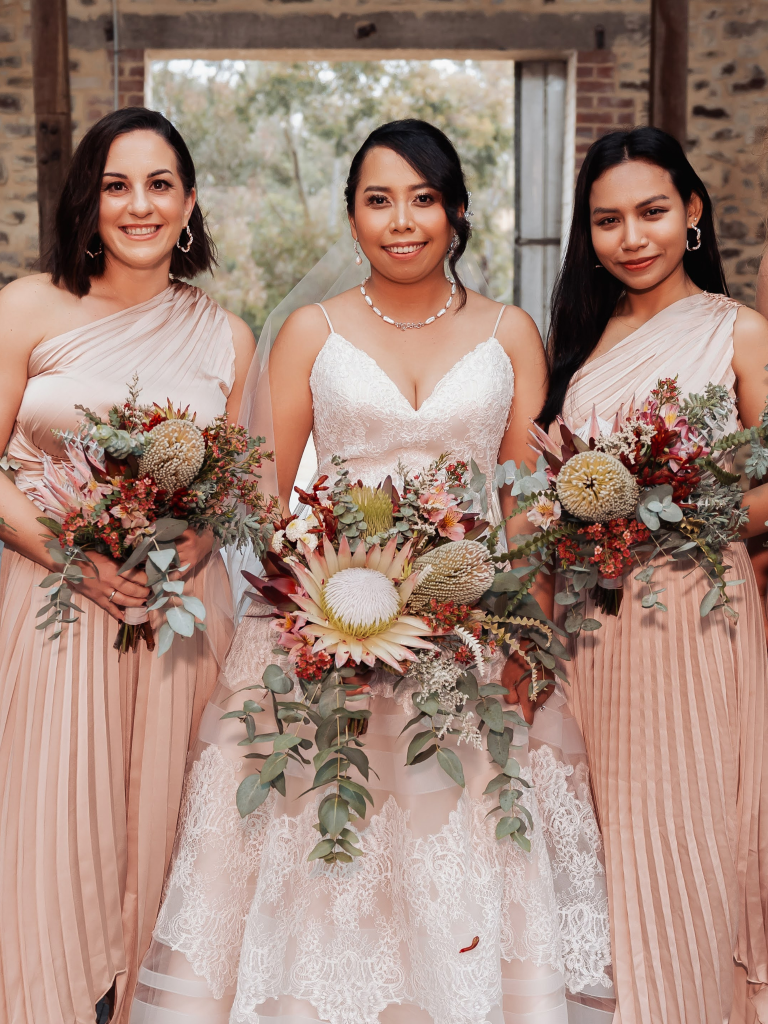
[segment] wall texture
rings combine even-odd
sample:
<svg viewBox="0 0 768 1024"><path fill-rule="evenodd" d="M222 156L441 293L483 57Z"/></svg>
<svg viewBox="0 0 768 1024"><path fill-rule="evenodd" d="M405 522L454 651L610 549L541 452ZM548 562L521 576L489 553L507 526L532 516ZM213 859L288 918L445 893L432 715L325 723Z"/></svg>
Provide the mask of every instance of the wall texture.
<svg viewBox="0 0 768 1024"><path fill-rule="evenodd" d="M288 0L119 0L119 104L142 103L144 49L186 50L331 47L335 50L464 48L529 52L533 56L557 48L578 50L576 148L577 168L590 143L612 127L642 123L647 117L649 50L649 0L305 0L299 5ZM753 301L755 274L765 240L765 216L768 211L767 131L768 121L768 0L692 0L689 64L689 150L692 161L712 193L731 289L743 301ZM0 0L0 285L30 270L37 255L33 114L28 0ZM111 0L68 0L74 140L114 105Z"/></svg>

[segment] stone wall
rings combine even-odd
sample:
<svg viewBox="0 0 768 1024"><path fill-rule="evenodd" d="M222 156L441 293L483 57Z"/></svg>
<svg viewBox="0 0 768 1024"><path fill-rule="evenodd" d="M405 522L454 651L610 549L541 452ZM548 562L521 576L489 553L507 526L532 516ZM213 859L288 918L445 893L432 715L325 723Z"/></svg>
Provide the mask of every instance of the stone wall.
<svg viewBox="0 0 768 1024"><path fill-rule="evenodd" d="M142 103L144 48L194 51L243 49L301 47L365 50L467 48L492 54L498 49L537 56L556 48L577 49L576 169L592 141L610 129L647 120L650 0L306 0L300 5L284 0L119 0L119 103ZM730 284L735 295L749 303L754 298L754 277L764 244L768 191L766 127L768 123L768 0L692 0L689 66L689 148L692 161L712 193ZM0 0L0 284L29 271L36 257L36 215L32 85L28 0ZM74 135L76 142L89 126L114 107L111 0L68 0Z"/></svg>

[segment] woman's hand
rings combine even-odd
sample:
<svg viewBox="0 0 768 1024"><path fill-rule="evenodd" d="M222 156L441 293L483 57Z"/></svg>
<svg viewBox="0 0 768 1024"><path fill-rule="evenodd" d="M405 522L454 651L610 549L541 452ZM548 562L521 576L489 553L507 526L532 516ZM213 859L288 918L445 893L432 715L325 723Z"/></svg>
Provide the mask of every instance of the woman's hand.
<svg viewBox="0 0 768 1024"><path fill-rule="evenodd" d="M151 593L146 584L146 574L140 569L130 570L122 575L118 575L119 566L112 558L91 551L89 557L91 564L81 563L84 575L82 582L72 589L109 613L108 614L119 622L123 621L123 610L127 607L140 607L146 603Z"/></svg>
<svg viewBox="0 0 768 1024"><path fill-rule="evenodd" d="M533 723L535 711L542 707L551 695L555 685L554 681L549 682L533 701L529 696L530 674L523 678L523 674L531 668L519 653L513 653L507 660L503 669L501 681L508 691L504 701L511 704L519 704L524 718L529 725Z"/></svg>
<svg viewBox="0 0 768 1024"><path fill-rule="evenodd" d="M189 527L178 538L175 542L180 564L187 567L180 575L185 575L189 572L211 552L213 546L214 538L212 530L206 530L201 533Z"/></svg>

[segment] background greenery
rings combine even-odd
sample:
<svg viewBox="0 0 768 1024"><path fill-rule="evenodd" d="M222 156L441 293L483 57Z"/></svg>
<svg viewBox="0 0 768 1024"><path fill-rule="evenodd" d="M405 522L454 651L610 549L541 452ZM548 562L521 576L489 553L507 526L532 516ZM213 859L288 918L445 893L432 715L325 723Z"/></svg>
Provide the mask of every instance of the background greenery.
<svg viewBox="0 0 768 1024"><path fill-rule="evenodd" d="M201 202L220 253L220 267L213 279L200 282L215 298L258 330L271 310L347 229L342 192L351 157L373 127L395 118L411 116L427 119L447 132L459 150L473 197L474 253L496 299L512 300L514 204L513 177L513 64L508 61L437 61L327 62L205 61L178 60L153 63L151 70L152 104L176 124L190 147L197 166Z"/></svg>

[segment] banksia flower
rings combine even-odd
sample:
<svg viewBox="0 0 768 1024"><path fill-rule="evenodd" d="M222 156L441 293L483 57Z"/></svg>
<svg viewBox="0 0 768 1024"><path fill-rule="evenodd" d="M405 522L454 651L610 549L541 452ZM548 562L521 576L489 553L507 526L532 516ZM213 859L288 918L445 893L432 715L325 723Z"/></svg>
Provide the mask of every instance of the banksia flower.
<svg viewBox="0 0 768 1024"><path fill-rule="evenodd" d="M636 479L618 459L606 453L595 451L586 451L573 456L560 470L556 482L557 495L564 508L574 516L589 522L603 522L633 515L637 504L639 489Z"/></svg>
<svg viewBox="0 0 768 1024"><path fill-rule="evenodd" d="M442 603L447 601L473 606L490 586L494 578L495 571L486 547L477 541L462 540L440 546L418 557L414 563L414 571L427 569L411 596L410 605L414 610L428 610L432 597Z"/></svg>
<svg viewBox="0 0 768 1024"><path fill-rule="evenodd" d="M389 530L393 524L393 506L391 498L385 491L365 486L360 487L352 487L350 493L353 501L363 513L367 528L367 536L372 537Z"/></svg>
<svg viewBox="0 0 768 1024"><path fill-rule="evenodd" d="M205 445L200 429L189 419L171 419L160 423L149 432L143 456L139 459L139 470L141 474L152 476L160 488L170 494L181 488L189 486L194 480L202 466L205 454Z"/></svg>

